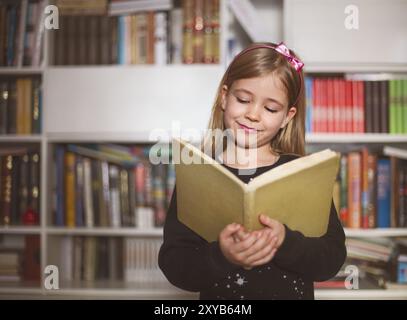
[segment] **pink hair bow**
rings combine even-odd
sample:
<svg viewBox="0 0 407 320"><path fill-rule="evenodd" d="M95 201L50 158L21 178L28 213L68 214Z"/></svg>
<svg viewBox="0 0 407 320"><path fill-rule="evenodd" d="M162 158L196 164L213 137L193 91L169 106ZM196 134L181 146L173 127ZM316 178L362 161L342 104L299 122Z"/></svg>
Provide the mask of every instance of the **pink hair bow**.
<svg viewBox="0 0 407 320"><path fill-rule="evenodd" d="M275 49L276 51L285 56L289 63L299 72L303 68L304 64L303 62L296 58L291 55L289 50L286 45L282 42L280 42Z"/></svg>

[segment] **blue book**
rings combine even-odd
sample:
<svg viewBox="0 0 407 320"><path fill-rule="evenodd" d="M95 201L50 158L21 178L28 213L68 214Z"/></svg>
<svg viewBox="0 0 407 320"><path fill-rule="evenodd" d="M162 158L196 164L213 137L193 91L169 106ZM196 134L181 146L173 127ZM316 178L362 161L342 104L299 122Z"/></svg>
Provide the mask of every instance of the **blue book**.
<svg viewBox="0 0 407 320"><path fill-rule="evenodd" d="M377 163L377 228L389 228L390 226L391 195L391 165L389 159L379 159Z"/></svg>
<svg viewBox="0 0 407 320"><path fill-rule="evenodd" d="M313 99L313 79L309 77L305 77L305 83L306 103L306 125L306 133L311 133L313 132L312 123L312 113L313 105L312 107Z"/></svg>
<svg viewBox="0 0 407 320"><path fill-rule="evenodd" d="M126 50L125 32L126 26L125 20L125 16L119 16L118 21L118 39L117 43L118 47L118 64L121 65L126 64L126 58L125 54Z"/></svg>
<svg viewBox="0 0 407 320"><path fill-rule="evenodd" d="M75 218L75 222L77 227L81 227L85 225L84 218L84 208L83 204L84 200L84 172L83 161L81 156L75 156L75 177L76 175L75 184L75 214L76 214Z"/></svg>

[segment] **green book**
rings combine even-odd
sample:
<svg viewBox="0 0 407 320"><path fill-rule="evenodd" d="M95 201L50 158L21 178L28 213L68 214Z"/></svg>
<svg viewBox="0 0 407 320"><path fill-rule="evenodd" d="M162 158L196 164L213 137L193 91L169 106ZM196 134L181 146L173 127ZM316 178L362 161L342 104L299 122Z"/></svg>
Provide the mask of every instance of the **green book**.
<svg viewBox="0 0 407 320"><path fill-rule="evenodd" d="M395 101L396 97L396 80L390 80L389 83L389 133L394 134L396 133L396 105Z"/></svg>
<svg viewBox="0 0 407 320"><path fill-rule="evenodd" d="M396 115L397 123L396 127L397 131L396 132L400 134L404 132L403 129L404 125L403 124L403 80L396 80L397 85L396 86Z"/></svg>
<svg viewBox="0 0 407 320"><path fill-rule="evenodd" d="M402 80L403 84L402 105L402 116L403 122L402 120L403 125L403 128L402 133L407 134L407 79L403 79L405 80Z"/></svg>

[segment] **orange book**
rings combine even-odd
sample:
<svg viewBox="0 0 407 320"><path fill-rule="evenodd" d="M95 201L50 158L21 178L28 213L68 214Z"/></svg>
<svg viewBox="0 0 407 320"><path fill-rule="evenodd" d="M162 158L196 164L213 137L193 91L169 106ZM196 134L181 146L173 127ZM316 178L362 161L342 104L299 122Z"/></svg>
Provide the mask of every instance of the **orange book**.
<svg viewBox="0 0 407 320"><path fill-rule="evenodd" d="M204 55L204 23L203 18L204 4L204 0L195 0L194 5L195 3L194 12L193 37L193 63L203 63Z"/></svg>
<svg viewBox="0 0 407 320"><path fill-rule="evenodd" d="M219 63L220 59L220 17L219 19L220 5L219 0L209 0L212 1L212 30L213 36L212 34L213 58L213 63Z"/></svg>
<svg viewBox="0 0 407 320"><path fill-rule="evenodd" d="M71 152L65 152L65 191L66 195L65 200L66 220L65 222L67 227L75 227L75 168L75 154Z"/></svg>
<svg viewBox="0 0 407 320"><path fill-rule="evenodd" d="M189 64L193 63L193 38L194 16L194 12L193 1L187 0L183 0L183 42L182 57L183 63Z"/></svg>
<svg viewBox="0 0 407 320"><path fill-rule="evenodd" d="M154 32L155 34L155 13L151 11L147 13L147 58L146 60L147 64L154 64L154 58L155 54L154 50L155 42L155 37Z"/></svg>
<svg viewBox="0 0 407 320"><path fill-rule="evenodd" d="M348 154L348 204L349 212L348 227L353 228L361 228L361 156L359 152L352 152Z"/></svg>
<svg viewBox="0 0 407 320"><path fill-rule="evenodd" d="M368 176L369 170L368 172L369 160L369 153L366 147L365 146L362 150L361 154L362 170L361 179L362 181L361 186L361 204L362 212L361 210L362 216L362 228L368 228L369 226L368 215L369 195L368 190L369 192L368 186L369 188L368 181Z"/></svg>

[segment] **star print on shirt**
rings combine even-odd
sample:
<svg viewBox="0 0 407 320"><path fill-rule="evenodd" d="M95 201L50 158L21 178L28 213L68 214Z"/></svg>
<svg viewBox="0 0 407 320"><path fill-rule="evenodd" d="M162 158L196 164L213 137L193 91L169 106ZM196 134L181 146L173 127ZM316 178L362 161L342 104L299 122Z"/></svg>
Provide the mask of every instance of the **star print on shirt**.
<svg viewBox="0 0 407 320"><path fill-rule="evenodd" d="M236 281L233 282L240 286L242 286L249 281L246 281L244 277L239 274L236 274L236 279L237 277Z"/></svg>

